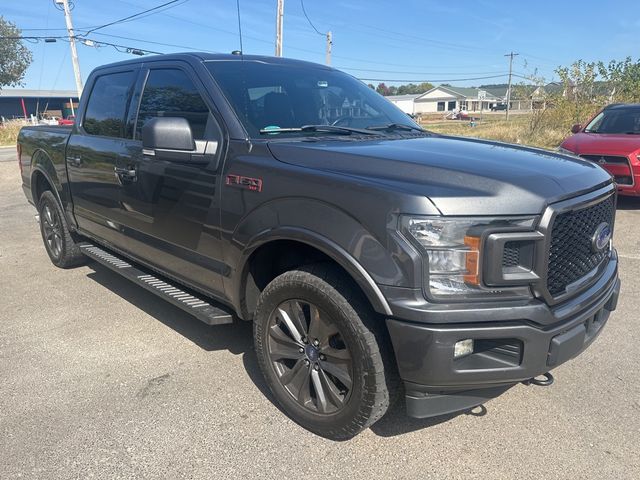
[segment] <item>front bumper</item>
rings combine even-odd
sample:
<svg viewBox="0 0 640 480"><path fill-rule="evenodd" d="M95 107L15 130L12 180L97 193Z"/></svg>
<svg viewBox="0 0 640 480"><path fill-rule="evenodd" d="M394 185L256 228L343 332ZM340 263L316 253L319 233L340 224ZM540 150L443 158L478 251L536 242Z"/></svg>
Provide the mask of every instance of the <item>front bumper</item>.
<svg viewBox="0 0 640 480"><path fill-rule="evenodd" d="M394 349L400 374L405 383L408 415L416 417L428 417L470 408L498 395L518 382L540 375L576 356L589 346L601 331L610 314L616 307L620 289L616 262L613 258L605 274L586 291L552 310L545 305L546 316L533 319L531 313L540 310L527 307L511 307L509 318L505 318L504 309L495 312L496 322L486 321L491 309L482 309L483 322L450 323L446 322L435 324L388 319L387 323ZM454 343L465 339L473 339L476 346L473 354L454 360ZM549 323L549 314L558 321ZM444 312L438 312L440 320Z"/></svg>

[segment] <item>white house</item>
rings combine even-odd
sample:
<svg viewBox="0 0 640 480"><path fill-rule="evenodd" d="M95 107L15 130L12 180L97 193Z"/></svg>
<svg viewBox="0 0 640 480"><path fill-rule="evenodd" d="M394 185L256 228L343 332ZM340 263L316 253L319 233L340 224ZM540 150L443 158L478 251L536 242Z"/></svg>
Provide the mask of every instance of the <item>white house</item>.
<svg viewBox="0 0 640 480"><path fill-rule="evenodd" d="M478 111L483 110L489 110L491 106L504 101L504 96L499 96L498 92L465 87L437 86L419 96L414 99L414 114L444 112L456 110Z"/></svg>
<svg viewBox="0 0 640 480"><path fill-rule="evenodd" d="M386 96L385 98L390 101L394 104L404 112L412 115L416 113L414 109L415 104L414 100L423 94L406 94L404 95L398 95Z"/></svg>

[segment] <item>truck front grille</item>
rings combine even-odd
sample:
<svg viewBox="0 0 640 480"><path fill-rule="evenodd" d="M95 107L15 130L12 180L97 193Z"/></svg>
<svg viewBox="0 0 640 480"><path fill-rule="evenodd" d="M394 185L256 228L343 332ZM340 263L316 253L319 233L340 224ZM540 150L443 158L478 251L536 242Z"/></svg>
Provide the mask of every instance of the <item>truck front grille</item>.
<svg viewBox="0 0 640 480"><path fill-rule="evenodd" d="M556 217L551 230L551 240L548 261L547 288L552 297L556 297L564 293L567 286L579 280L596 268L610 255L609 248L596 252L592 246L594 233L599 225L606 221L612 228L615 214L615 197L611 195L595 205L562 213Z"/></svg>

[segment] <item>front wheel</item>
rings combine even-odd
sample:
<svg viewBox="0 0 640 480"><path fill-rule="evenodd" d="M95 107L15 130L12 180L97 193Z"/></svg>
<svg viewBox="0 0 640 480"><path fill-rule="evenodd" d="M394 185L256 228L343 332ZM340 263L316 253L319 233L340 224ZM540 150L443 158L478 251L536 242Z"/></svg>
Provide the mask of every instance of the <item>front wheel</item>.
<svg viewBox="0 0 640 480"><path fill-rule="evenodd" d="M386 413L397 386L394 368L387 350L382 320L375 316L348 279L342 273L328 265L318 265L284 273L272 281L260 295L254 325L254 339L259 364L272 392L287 414L295 421L312 432L331 439L340 440L351 438L374 423Z"/></svg>

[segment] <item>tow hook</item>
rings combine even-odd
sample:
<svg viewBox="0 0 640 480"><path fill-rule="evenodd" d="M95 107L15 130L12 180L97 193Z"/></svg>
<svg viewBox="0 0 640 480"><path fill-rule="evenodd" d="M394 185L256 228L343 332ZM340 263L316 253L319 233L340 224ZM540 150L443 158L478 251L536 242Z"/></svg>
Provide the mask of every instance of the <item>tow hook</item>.
<svg viewBox="0 0 640 480"><path fill-rule="evenodd" d="M523 384L528 385L544 386L544 387L552 385L554 382L554 376L549 372L545 373L529 379L522 382Z"/></svg>

